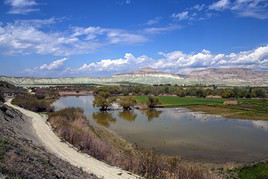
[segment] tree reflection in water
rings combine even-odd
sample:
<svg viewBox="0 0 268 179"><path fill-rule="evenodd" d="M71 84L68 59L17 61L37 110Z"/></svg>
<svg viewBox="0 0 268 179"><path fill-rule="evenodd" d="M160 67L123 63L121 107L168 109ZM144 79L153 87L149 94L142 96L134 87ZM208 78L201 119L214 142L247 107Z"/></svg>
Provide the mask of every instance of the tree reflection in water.
<svg viewBox="0 0 268 179"><path fill-rule="evenodd" d="M115 123L116 121L116 120L112 115L111 113L107 112L94 112L92 115L93 119L99 124L106 127L109 127L111 123Z"/></svg>
<svg viewBox="0 0 268 179"><path fill-rule="evenodd" d="M133 120L134 122L137 116L134 111L121 111L123 112L119 112L119 117L120 117L125 120L128 121L132 122Z"/></svg>
<svg viewBox="0 0 268 179"><path fill-rule="evenodd" d="M154 118L158 118L162 112L163 111L159 111L155 109L149 109L147 110L143 110L143 112L146 116L149 122L150 121L154 119Z"/></svg>

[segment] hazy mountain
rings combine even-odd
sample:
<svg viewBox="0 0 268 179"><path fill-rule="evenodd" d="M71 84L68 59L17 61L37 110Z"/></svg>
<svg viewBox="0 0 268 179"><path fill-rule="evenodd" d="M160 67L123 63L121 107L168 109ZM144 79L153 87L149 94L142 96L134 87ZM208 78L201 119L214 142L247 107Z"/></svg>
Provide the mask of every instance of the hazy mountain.
<svg viewBox="0 0 268 179"><path fill-rule="evenodd" d="M172 78L180 80L184 78L183 77L179 75L170 73L162 72L157 70L153 68L144 68L140 69L140 70L127 73L124 73L113 75L113 77L157 77Z"/></svg>
<svg viewBox="0 0 268 179"><path fill-rule="evenodd" d="M111 77L101 78L85 77L81 77L49 78L9 77L0 77L0 80L9 82L13 84L24 86L29 85L29 86L38 85L53 85L76 84L110 84L126 82L132 83L153 84L169 84L188 85L201 84L205 85L209 85L216 84L214 85L245 86L268 86L268 72L260 71L256 71L248 69L242 68L229 68L213 69L209 69L194 71L186 75L180 75L158 71L154 69L150 68L146 68L128 73L116 74Z"/></svg>
<svg viewBox="0 0 268 179"><path fill-rule="evenodd" d="M251 69L241 68L211 68L209 69L193 71L186 76L186 79L190 80L199 81L207 83L225 84L230 85L234 84L249 85L267 85L268 83L268 72L266 71L255 71Z"/></svg>

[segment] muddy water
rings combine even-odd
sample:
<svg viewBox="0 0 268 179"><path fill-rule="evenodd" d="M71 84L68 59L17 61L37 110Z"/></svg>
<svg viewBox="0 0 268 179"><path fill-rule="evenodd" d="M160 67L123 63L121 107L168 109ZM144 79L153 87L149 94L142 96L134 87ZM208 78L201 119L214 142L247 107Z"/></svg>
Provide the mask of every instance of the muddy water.
<svg viewBox="0 0 268 179"><path fill-rule="evenodd" d="M153 148L156 152L171 155L178 155L185 159L196 161L213 162L221 163L234 161L241 162L247 162L265 159L268 159L268 122L264 121L232 119L227 119L223 117L194 112L184 108L157 109L152 111L147 111L135 110L128 112L124 112L120 110L116 110L107 112L99 112L92 104L94 98L91 96L86 96L74 97L70 96L68 97L63 97L56 101L53 105L57 110L67 107L81 107L84 111L87 117L93 125L102 125L112 130L130 142L146 148Z"/></svg>

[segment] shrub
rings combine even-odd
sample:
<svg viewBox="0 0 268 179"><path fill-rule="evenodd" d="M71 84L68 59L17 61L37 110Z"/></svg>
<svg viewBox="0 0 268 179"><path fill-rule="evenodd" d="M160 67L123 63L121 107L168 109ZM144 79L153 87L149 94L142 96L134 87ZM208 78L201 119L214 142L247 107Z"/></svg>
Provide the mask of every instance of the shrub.
<svg viewBox="0 0 268 179"><path fill-rule="evenodd" d="M159 98L151 96L149 96L148 99L147 104L148 108L155 108L159 103L160 105L160 101Z"/></svg>
<svg viewBox="0 0 268 179"><path fill-rule="evenodd" d="M100 91L95 97L93 102L93 106L95 107L99 107L101 111L105 111L108 110L108 109L114 101L114 99L109 92L104 91Z"/></svg>
<svg viewBox="0 0 268 179"><path fill-rule="evenodd" d="M12 103L26 109L37 112L52 112L53 110L54 109L50 106L51 102L51 101L44 99L39 99L37 98L33 95L27 94L23 94L25 95L20 95L15 97L12 101Z"/></svg>
<svg viewBox="0 0 268 179"><path fill-rule="evenodd" d="M136 103L136 101L134 97L128 96L122 96L124 97L120 97L119 100L119 105L123 107L123 110L131 110L134 106Z"/></svg>

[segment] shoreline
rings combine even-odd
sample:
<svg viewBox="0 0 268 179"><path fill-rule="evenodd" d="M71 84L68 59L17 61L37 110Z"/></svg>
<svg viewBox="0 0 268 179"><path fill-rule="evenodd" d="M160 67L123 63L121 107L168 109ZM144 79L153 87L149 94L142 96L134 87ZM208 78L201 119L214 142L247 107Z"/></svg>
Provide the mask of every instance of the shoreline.
<svg viewBox="0 0 268 179"><path fill-rule="evenodd" d="M111 166L88 155L84 153L79 152L71 145L62 141L52 130L50 126L48 126L46 122L46 118L37 113L15 106L11 104L11 100L5 103L11 107L18 110L28 117L32 118L32 124L35 131L38 137L46 149L57 156L66 161L77 167L81 168L88 173L92 173L99 177L108 178L106 179L111 179L130 178L128 179L141 178L127 171L121 169L117 167Z"/></svg>

